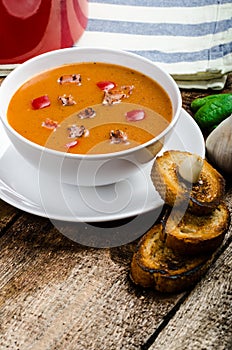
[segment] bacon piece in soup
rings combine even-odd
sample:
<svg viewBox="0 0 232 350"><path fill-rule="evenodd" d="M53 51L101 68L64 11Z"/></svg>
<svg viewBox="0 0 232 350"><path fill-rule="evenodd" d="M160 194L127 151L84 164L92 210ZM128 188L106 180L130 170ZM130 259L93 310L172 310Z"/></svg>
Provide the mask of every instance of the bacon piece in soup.
<svg viewBox="0 0 232 350"><path fill-rule="evenodd" d="M56 81L61 85L70 83L74 84L81 85L81 75L79 74L70 74L68 75L63 75Z"/></svg>
<svg viewBox="0 0 232 350"><path fill-rule="evenodd" d="M117 89L105 90L104 97L102 103L104 105L111 105L119 103L124 99L129 97L131 94L134 87L132 86L123 86L119 89Z"/></svg>
<svg viewBox="0 0 232 350"><path fill-rule="evenodd" d="M54 130L59 126L57 121L54 121L48 118L45 118L47 119L43 122L42 123L42 127L44 127L48 129Z"/></svg>
<svg viewBox="0 0 232 350"><path fill-rule="evenodd" d="M117 129L118 130L111 130L110 133L110 137L111 143L117 144L122 143L128 143L127 136L127 134L121 130Z"/></svg>
<svg viewBox="0 0 232 350"><path fill-rule="evenodd" d="M76 102L73 97L72 95L68 95L68 97L65 93L64 95L58 97L58 99L62 104L64 106L71 106L76 104Z"/></svg>
<svg viewBox="0 0 232 350"><path fill-rule="evenodd" d="M89 107L85 109L78 113L78 117L81 119L94 118L96 116L96 112L95 111L92 107Z"/></svg>
<svg viewBox="0 0 232 350"><path fill-rule="evenodd" d="M69 127L68 126L69 138L79 138L83 136L88 136L89 132L85 127L86 126L80 125L82 126L73 125Z"/></svg>

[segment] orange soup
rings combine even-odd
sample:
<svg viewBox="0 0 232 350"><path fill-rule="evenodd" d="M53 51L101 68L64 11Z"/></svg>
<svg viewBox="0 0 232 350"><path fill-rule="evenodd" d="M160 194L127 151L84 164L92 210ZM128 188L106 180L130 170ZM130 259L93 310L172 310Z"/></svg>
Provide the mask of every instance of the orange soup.
<svg viewBox="0 0 232 350"><path fill-rule="evenodd" d="M42 146L61 151L80 154L92 153L96 154L120 151L147 142L164 130L171 121L173 111L170 99L162 87L153 80L135 70L112 64L94 62L65 65L46 71L34 77L22 85L16 92L10 102L8 110L8 120L11 126L20 134L29 140Z"/></svg>

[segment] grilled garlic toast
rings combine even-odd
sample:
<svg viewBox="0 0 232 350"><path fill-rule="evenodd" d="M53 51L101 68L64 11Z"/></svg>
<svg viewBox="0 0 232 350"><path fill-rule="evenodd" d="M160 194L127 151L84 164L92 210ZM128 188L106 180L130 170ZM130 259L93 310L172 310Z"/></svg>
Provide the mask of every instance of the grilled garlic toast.
<svg viewBox="0 0 232 350"><path fill-rule="evenodd" d="M225 203L221 202L211 213L203 216L197 216L187 211L183 214L180 210L172 210L165 223L164 232L164 238L167 246L176 252L183 255L187 254L190 255L195 255L203 253L209 253L214 251L221 245L230 222L230 213Z"/></svg>
<svg viewBox="0 0 232 350"><path fill-rule="evenodd" d="M197 282L207 270L211 261L212 261L213 255L198 255L195 257L191 257L187 256L184 258L176 253L166 245L164 241L160 237L164 226L160 223L154 225L141 239L138 245L137 249L132 258L130 274L131 279L134 283L146 288L149 287L154 289L160 292L169 293L181 292L189 288Z"/></svg>
<svg viewBox="0 0 232 350"><path fill-rule="evenodd" d="M144 287L150 287L161 292L180 292L189 288L197 282L207 270L214 256L214 253L221 244L230 223L230 213L223 199L225 188L225 180L208 162L197 156L196 159L190 152L176 151L166 151L163 155L157 158L151 170L151 176L153 183L165 203L159 223L157 223L142 237L132 258L130 275L133 282Z"/></svg>
<svg viewBox="0 0 232 350"><path fill-rule="evenodd" d="M157 157L151 170L151 178L156 189L165 203L171 206L186 206L188 210L197 215L204 215L210 213L213 209L217 207L224 195L225 191L225 181L222 175L205 160L203 160L203 165L199 175L199 180L195 183L190 183L185 181L180 175L178 170L181 164L186 158L191 156L191 153L182 151L171 150L164 152L162 156Z"/></svg>

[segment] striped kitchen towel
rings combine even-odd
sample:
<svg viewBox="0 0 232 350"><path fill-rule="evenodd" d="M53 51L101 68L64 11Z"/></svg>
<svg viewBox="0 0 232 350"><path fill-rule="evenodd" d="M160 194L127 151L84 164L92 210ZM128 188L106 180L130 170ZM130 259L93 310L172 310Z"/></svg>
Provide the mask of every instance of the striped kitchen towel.
<svg viewBox="0 0 232 350"><path fill-rule="evenodd" d="M76 45L82 47L99 47L117 48L136 53L150 59L170 73L177 82L180 87L205 89L209 88L216 89L222 89L226 80L226 74L232 71L232 0L113 0L89 0L89 19L86 31Z"/></svg>

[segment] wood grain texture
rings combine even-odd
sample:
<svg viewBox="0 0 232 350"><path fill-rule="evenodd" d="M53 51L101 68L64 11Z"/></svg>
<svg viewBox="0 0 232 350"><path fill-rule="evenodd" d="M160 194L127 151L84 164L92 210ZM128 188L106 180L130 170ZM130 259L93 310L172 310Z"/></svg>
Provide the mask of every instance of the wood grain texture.
<svg viewBox="0 0 232 350"><path fill-rule="evenodd" d="M1 320L0 327L1 332L0 349L22 350L31 349L49 350L56 349L137 349L149 336L181 297L180 295L166 297L149 291L140 290L132 285L128 277L130 259L134 248L133 245L110 249L100 249L86 248L70 241L52 228L48 220L25 214L16 221L12 227L6 232L1 241L2 249L0 264L2 268L0 279L1 290L0 301Z"/></svg>
<svg viewBox="0 0 232 350"><path fill-rule="evenodd" d="M150 348L150 350L190 350L194 349L219 350L228 350L232 348L232 312L231 308L232 302L232 274L231 270L232 264L232 242L224 252L210 269L205 277L187 298L178 311L168 324L160 334Z"/></svg>
<svg viewBox="0 0 232 350"><path fill-rule="evenodd" d="M23 213L1 239L0 312L1 316L0 331L0 349L46 350L61 349L69 350L96 349L136 349L143 348L149 339L160 327L185 298L185 294L167 296L135 287L128 278L129 266L136 243L110 249L98 249L83 247L67 239L53 228L49 220ZM214 338L218 337L222 330L225 334L222 346L228 345L230 335L231 303L231 247L228 243L232 236L230 228L223 245L225 249L206 276L190 294L181 306L179 310L160 334L150 349L167 349L167 340L173 335L173 349L193 349L192 342L200 349L210 349L212 333ZM230 189L226 198L231 212L232 206L232 192ZM186 339L186 329L191 330ZM183 337L181 342L174 340Z"/></svg>
<svg viewBox="0 0 232 350"><path fill-rule="evenodd" d="M148 350L190 350L195 349L216 350L228 350L232 348L232 260L232 223L226 235L223 245L219 249L215 260L205 276L192 291L181 305L179 309L163 329L157 336ZM232 216L232 188L230 188L225 196L225 200Z"/></svg>
<svg viewBox="0 0 232 350"><path fill-rule="evenodd" d="M17 217L18 216L20 211L8 204L0 200L0 209L1 207L0 216L0 238L2 234L3 235L6 229Z"/></svg>

